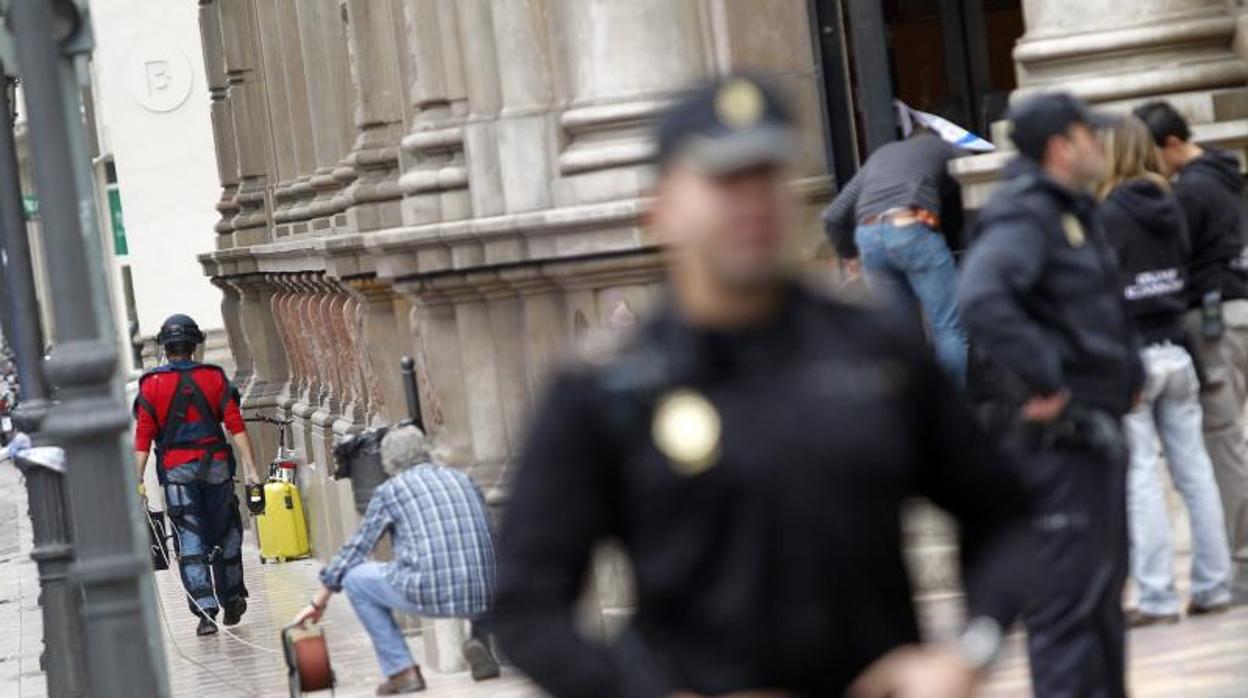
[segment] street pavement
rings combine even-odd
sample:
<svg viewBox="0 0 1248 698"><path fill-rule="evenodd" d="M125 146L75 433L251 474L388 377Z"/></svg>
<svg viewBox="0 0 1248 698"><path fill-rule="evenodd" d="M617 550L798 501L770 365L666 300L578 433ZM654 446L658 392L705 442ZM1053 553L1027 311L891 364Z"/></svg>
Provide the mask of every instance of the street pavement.
<svg viewBox="0 0 1248 698"><path fill-rule="evenodd" d="M260 565L255 547L245 547L247 583L251 594L249 612L233 631L242 641L221 634L198 639L174 570L156 573L161 605L170 622L163 635L174 698L211 697L285 696L288 689L278 636L279 629L307 602L316 586L316 561ZM1248 607L1232 613L1135 631L1130 634L1132 696L1139 698L1241 698L1248 695ZM0 697L43 698L48 694L39 665L42 637L36 568L30 558L31 534L21 477L7 461L0 463ZM336 695L345 698L371 696L380 678L368 639L345 598L334 597L324 620L331 658L338 680ZM426 673L430 695L451 698L516 698L538 694L515 670L506 670L500 679L475 684L466 673L448 674ZM1030 695L1021 635L1012 635L1000 664L980 694L986 698L1020 698ZM947 635L957 626L958 600L954 596L927 599L922 603L924 624L933 636ZM417 630L408 640L418 658L423 652Z"/></svg>

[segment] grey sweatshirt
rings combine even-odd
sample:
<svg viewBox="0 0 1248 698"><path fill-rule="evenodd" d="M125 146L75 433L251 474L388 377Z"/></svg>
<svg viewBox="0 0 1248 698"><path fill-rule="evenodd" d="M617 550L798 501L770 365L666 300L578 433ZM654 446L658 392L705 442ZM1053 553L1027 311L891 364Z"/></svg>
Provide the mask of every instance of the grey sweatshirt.
<svg viewBox="0 0 1248 698"><path fill-rule="evenodd" d="M959 184L947 171L948 160L967 154L932 133L923 133L904 140L886 144L878 148L824 211L822 215L825 230L840 255L845 258L856 258L858 253L854 240L854 230L861 221L895 208L920 208L941 216L943 230L953 250L960 247L962 216Z"/></svg>

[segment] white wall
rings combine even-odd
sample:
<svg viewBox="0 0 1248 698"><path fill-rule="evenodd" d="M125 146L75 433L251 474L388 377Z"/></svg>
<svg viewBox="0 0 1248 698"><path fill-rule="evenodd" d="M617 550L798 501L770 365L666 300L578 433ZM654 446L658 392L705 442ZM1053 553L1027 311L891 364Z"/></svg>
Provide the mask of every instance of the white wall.
<svg viewBox="0 0 1248 698"><path fill-rule="evenodd" d="M220 295L203 274L195 256L213 248L218 183L196 3L185 0L94 0L91 4L96 41L95 60L97 117L104 151L113 153L120 187L140 329L146 337L154 334L165 317L180 312L192 315L204 330L221 328Z"/></svg>

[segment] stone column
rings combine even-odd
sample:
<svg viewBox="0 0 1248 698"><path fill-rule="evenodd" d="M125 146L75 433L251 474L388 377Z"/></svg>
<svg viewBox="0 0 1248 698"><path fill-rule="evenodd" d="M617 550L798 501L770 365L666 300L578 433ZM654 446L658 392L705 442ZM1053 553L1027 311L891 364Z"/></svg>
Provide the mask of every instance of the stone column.
<svg viewBox="0 0 1248 698"><path fill-rule="evenodd" d="M552 0L554 39L560 50L561 85L569 107L558 118L568 144L557 157L558 169L563 178L555 190L556 206L568 206L637 196L648 183L651 148L644 125L657 114L673 91L691 85L708 76L711 66L704 51L700 3L663 0L635 0L627 3L608 0Z"/></svg>
<svg viewBox="0 0 1248 698"><path fill-rule="evenodd" d="M334 337L335 359L338 364L342 395L336 421L333 426L336 434L343 435L357 431L363 426L368 409L368 394L362 368L364 362L358 345L360 310L358 301L344 290L344 286L338 284L331 307L331 330Z"/></svg>
<svg viewBox="0 0 1248 698"><path fill-rule="evenodd" d="M451 299L436 289L399 283L395 289L408 297L412 303L410 322L421 393L422 418L449 464L465 467L475 460L468 407L469 398L464 389L465 363L459 337L456 309Z"/></svg>
<svg viewBox="0 0 1248 698"><path fill-rule="evenodd" d="M566 358L569 344L568 321L563 294L557 284L532 266L500 271L501 278L519 294L521 305L519 313L524 319L522 345L525 349L525 378L531 407L542 396L550 369L561 359Z"/></svg>
<svg viewBox="0 0 1248 698"><path fill-rule="evenodd" d="M493 45L502 104L497 125L497 147L502 201L506 212L513 213L549 208L553 203L551 185L555 175L555 123L551 113L553 97L551 67L552 51L546 19L549 11L549 0L493 0Z"/></svg>
<svg viewBox="0 0 1248 698"><path fill-rule="evenodd" d="M286 357L288 370L286 379L278 391L275 399L279 410L284 414L289 414L289 410L298 391L303 372L298 343L293 340L289 312L289 303L292 295L286 281L285 275L275 274L270 276L270 282L274 289L271 303L274 323Z"/></svg>
<svg viewBox="0 0 1248 698"><path fill-rule="evenodd" d="M235 362L235 372L232 380L240 389L249 384L254 373L253 359L249 350L241 321L241 297L237 289L220 276L212 276L211 281L222 293L221 313L224 321L228 345Z"/></svg>
<svg viewBox="0 0 1248 698"><path fill-rule="evenodd" d="M305 72L311 131L314 142L316 170L308 180L315 193L315 198L301 214L312 218L311 231L327 233L332 225L343 222L334 218L344 207L338 195L354 175L349 167L340 167L340 161L348 154L351 122L347 106L349 83L345 43L345 33L337 0L299 0L296 5L300 42Z"/></svg>
<svg viewBox="0 0 1248 698"><path fill-rule="evenodd" d="M315 138L311 120L312 105L309 101L307 78L297 13L297 4L292 0L278 0L276 18L272 32L278 36L282 61L282 75L286 86L290 117L286 125L293 141L293 178L288 187L291 203L284 219L290 233L295 235L307 232L309 228L306 222L310 215L308 208L316 193L311 184L311 177L316 168Z"/></svg>
<svg viewBox="0 0 1248 698"><path fill-rule="evenodd" d="M499 354L492 334L493 324L491 305L482 287L487 278L470 279L458 288L445 290L454 305L463 370L463 392L472 397L467 402L468 423L474 456L468 472L484 487L490 487L496 482L509 453L508 441L503 408L504 401L499 380ZM516 351L522 351L522 347L511 347Z"/></svg>
<svg viewBox="0 0 1248 698"><path fill-rule="evenodd" d="M289 410L294 419L292 431L300 454L305 462L311 461L312 443L310 428L310 419L317 406L320 378L315 360L317 349L313 343L309 326L312 321L308 309L315 298L304 274L294 274L287 278L286 282L291 294L288 304L289 339L298 344L302 377Z"/></svg>
<svg viewBox="0 0 1248 698"><path fill-rule="evenodd" d="M1023 0L1026 31L1014 51L1021 92L1061 87L1094 102L1110 102L1160 96L1176 96L1198 91L1203 94L1188 96L1186 110L1206 121L1218 121L1209 91L1243 87L1248 81L1248 64L1234 53L1232 45L1237 23L1223 0L1135 0L1126 3L1113 0ZM1196 102L1204 102L1203 108L1196 109Z"/></svg>
<svg viewBox="0 0 1248 698"><path fill-rule="evenodd" d="M499 165L497 121L501 103L499 64L493 20L493 8L490 0L464 0L456 4L460 47L464 53L463 68L468 110L463 128L472 217L479 218L498 215L505 211ZM539 142L528 144L531 149L540 146Z"/></svg>
<svg viewBox="0 0 1248 698"><path fill-rule="evenodd" d="M236 198L239 209L232 222L236 244L242 246L268 241L271 210L268 188L273 145L265 111L265 84L259 55L254 7L249 0L218 0L221 34L224 48L226 87L232 109L234 132L237 143L237 161L239 173L239 186Z"/></svg>
<svg viewBox="0 0 1248 698"><path fill-rule="evenodd" d="M219 178L222 186L222 194L216 206L221 218L214 228L218 235L216 243L217 250L234 246L232 221L238 210L236 198L239 182L238 175L237 142L235 137L232 112L228 94L220 16L215 0L201 0L199 10L200 26L206 73L206 80L210 97L210 108Z"/></svg>
<svg viewBox="0 0 1248 698"><path fill-rule="evenodd" d="M464 158L464 135L462 123L467 110L457 18L457 4L428 0L410 0L404 4L404 16L408 37L407 44L415 81L409 90L413 112L411 131L401 140L403 168L400 185L405 197L402 204L404 224L411 225L463 219L471 216L471 205L468 195L468 173Z"/></svg>
<svg viewBox="0 0 1248 698"><path fill-rule="evenodd" d="M337 418L342 394L332 330L332 308L336 301L342 307L334 285L319 272L301 274L297 283L304 293L298 313L307 344L310 369L315 379L305 399L295 404L299 437L304 449L305 461L301 469L299 484L306 497L309 514L309 532L314 555L325 560L345 538L339 490L329 477L332 467L333 425Z"/></svg>
<svg viewBox="0 0 1248 698"><path fill-rule="evenodd" d="M1237 20L1222 0L1137 0L1129 3L1110 0L1023 0L1026 31L1013 51L1020 85L1013 98L1042 90L1066 90L1120 113L1150 99L1166 99L1185 115L1192 127L1193 138L1198 143L1248 154L1248 63L1233 51ZM1008 151L958 159L950 169L962 184L964 206L971 210L983 206L995 188L1001 168L1012 154L1005 123L993 125L994 141Z"/></svg>
<svg viewBox="0 0 1248 698"><path fill-rule="evenodd" d="M283 21L278 0L255 0L255 14L257 26L272 29L256 33L264 74L270 78L266 82L264 93L273 148L272 220L274 237L282 237L290 234L290 212L295 203L294 180L296 175L295 154L295 136L290 126L292 108L288 86L281 34L276 30Z"/></svg>
<svg viewBox="0 0 1248 698"><path fill-rule="evenodd" d="M238 315L253 360L254 379L244 394L244 400L249 408L263 409L275 407L277 394L288 375L285 350L277 330L272 311L272 299L274 288L262 273L249 273L230 278L230 283L239 292L240 300Z"/></svg>
<svg viewBox="0 0 1248 698"><path fill-rule="evenodd" d="M350 70L355 104L354 121L356 132L352 151L345 161L356 171L357 177L345 193L351 205L347 210L348 225L357 233L399 226L402 222L398 200L402 197L398 182L398 143L402 135L403 121L403 91L400 79L400 56L394 30L392 9L389 2L374 0L343 0L346 13Z"/></svg>
<svg viewBox="0 0 1248 698"><path fill-rule="evenodd" d="M402 384L398 378L400 369L399 360L404 355L411 355L414 351L409 336L404 335L399 326L396 309L397 296L391 286L373 277L361 277L348 280L346 284L360 305L362 313L359 342L368 390L377 394L371 401L367 422L397 423L407 417L406 400Z"/></svg>

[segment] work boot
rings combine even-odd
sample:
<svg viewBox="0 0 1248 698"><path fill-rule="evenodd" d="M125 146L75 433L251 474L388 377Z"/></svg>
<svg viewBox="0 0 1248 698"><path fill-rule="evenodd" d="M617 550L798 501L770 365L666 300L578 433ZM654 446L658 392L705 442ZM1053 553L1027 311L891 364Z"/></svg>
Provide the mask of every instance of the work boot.
<svg viewBox="0 0 1248 698"><path fill-rule="evenodd" d="M377 688L376 695L396 695L423 691L426 687L425 682L421 673L419 666L414 666L390 677Z"/></svg>
<svg viewBox="0 0 1248 698"><path fill-rule="evenodd" d="M1142 611L1138 609L1130 609L1125 616L1129 627L1134 628L1146 627L1151 625L1162 624L1175 624L1179 622L1180 618L1179 613L1167 614L1155 614Z"/></svg>
<svg viewBox="0 0 1248 698"><path fill-rule="evenodd" d="M197 636L206 636L216 634L218 630L213 618L208 615L201 615L199 623L196 632Z"/></svg>
<svg viewBox="0 0 1248 698"><path fill-rule="evenodd" d="M500 675L500 667L485 642L477 638L470 638L462 647L463 654L470 667L472 678L476 681L480 681L495 678Z"/></svg>
<svg viewBox="0 0 1248 698"><path fill-rule="evenodd" d="M224 611L223 624L226 626L233 626L238 624L247 609L247 604L245 598L239 597L225 603Z"/></svg>
<svg viewBox="0 0 1248 698"><path fill-rule="evenodd" d="M1223 613L1228 611L1233 603L1229 600L1223 602L1206 605L1200 605L1193 601L1187 606L1187 614L1191 616L1210 615Z"/></svg>

